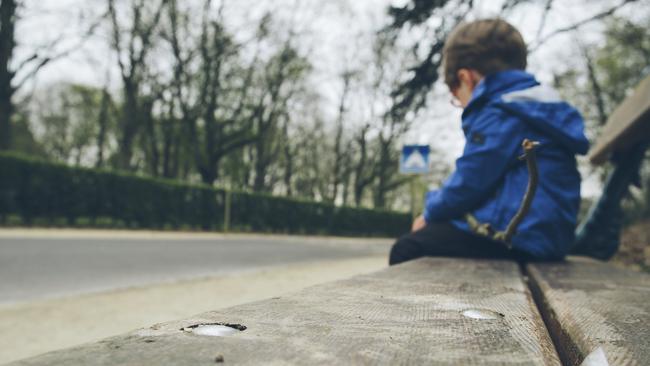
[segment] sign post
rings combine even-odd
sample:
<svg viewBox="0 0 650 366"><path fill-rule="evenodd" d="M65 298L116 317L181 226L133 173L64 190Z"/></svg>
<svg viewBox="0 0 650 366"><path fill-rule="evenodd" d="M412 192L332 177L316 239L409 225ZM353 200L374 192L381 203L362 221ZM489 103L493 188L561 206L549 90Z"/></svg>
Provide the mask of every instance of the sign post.
<svg viewBox="0 0 650 366"><path fill-rule="evenodd" d="M399 170L401 174L412 175L423 175L429 173L429 161L430 147L427 145L403 145ZM410 186L411 184L411 214L414 219L416 215L416 192L415 179L411 179Z"/></svg>

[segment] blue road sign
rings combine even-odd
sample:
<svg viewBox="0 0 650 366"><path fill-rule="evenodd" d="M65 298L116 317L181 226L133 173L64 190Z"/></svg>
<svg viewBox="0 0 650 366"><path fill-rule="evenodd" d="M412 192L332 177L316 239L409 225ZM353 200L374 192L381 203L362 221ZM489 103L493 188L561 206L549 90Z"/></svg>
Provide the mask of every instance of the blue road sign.
<svg viewBox="0 0 650 366"><path fill-rule="evenodd" d="M429 159L430 147L427 145L404 145L402 149L402 154L400 160L400 173L405 174L425 174L429 172Z"/></svg>

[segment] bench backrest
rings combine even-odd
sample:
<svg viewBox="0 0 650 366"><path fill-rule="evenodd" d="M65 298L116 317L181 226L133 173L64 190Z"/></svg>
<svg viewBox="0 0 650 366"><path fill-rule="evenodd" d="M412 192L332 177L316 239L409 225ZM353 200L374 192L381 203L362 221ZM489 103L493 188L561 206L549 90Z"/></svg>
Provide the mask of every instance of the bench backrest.
<svg viewBox="0 0 650 366"><path fill-rule="evenodd" d="M589 154L590 161L594 164L601 164L607 161L613 152L624 151L640 142L650 140L650 76L648 76L638 85L633 94L626 98L615 110L609 118L599 138Z"/></svg>

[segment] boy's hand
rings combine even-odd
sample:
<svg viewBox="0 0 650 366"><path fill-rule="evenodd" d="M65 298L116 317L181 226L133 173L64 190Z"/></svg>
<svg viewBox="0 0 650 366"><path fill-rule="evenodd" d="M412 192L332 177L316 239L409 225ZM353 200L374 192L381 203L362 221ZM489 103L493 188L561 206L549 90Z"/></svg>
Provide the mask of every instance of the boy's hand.
<svg viewBox="0 0 650 366"><path fill-rule="evenodd" d="M426 222L423 215L419 215L414 221L412 225L412 232L414 232L423 228L426 226Z"/></svg>

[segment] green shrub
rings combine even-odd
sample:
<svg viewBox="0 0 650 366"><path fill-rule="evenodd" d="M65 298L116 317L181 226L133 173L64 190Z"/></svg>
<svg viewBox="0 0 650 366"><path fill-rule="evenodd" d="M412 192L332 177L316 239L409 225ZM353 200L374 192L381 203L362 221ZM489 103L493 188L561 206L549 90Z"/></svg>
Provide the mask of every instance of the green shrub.
<svg viewBox="0 0 650 366"><path fill-rule="evenodd" d="M172 180L160 179L94 169L80 168L41 161L10 153L0 153L0 217L5 218L17 214L27 225L44 220L53 223L63 219L71 226L79 222L84 226L99 222L102 227L109 221L117 225L121 223L130 228L180 229L187 228L206 230L220 230L223 226L224 220L225 190L203 185L191 185ZM231 227L259 232L270 232L300 234L320 234L362 236L397 236L406 231L410 222L409 214L385 211L336 206L329 204L269 195L234 191L231 195Z"/></svg>

